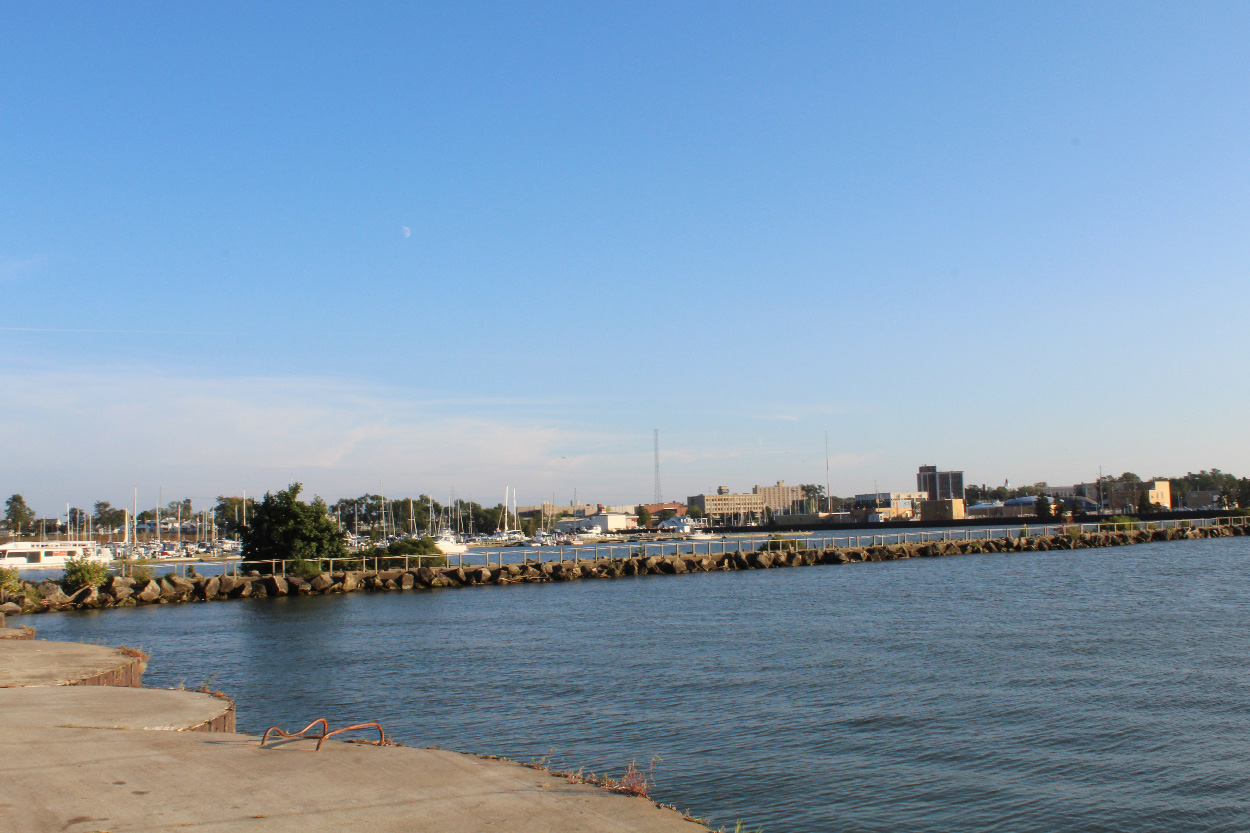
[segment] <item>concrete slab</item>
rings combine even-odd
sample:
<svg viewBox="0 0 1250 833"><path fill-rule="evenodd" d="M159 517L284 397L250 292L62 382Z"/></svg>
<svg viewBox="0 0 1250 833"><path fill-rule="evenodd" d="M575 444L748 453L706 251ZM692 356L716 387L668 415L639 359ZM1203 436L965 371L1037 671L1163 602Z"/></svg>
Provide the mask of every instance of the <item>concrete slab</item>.
<svg viewBox="0 0 1250 833"><path fill-rule="evenodd" d="M108 729L169 730L175 731L198 730L234 731L233 703L203 692L143 688L96 686L35 686L0 688L0 711L6 724L37 728L72 727Z"/></svg>
<svg viewBox="0 0 1250 833"><path fill-rule="evenodd" d="M103 831L120 832L188 827L209 833L241 830L268 833L339 833L348 830L460 833L697 833L706 829L642 798L619 795L516 765L439 750L366 746L328 740L318 753L314 741L295 741L261 749L257 737L231 734L19 727L7 719L0 730L0 831Z"/></svg>
<svg viewBox="0 0 1250 833"><path fill-rule="evenodd" d="M0 640L0 688L20 686L101 685L139 685L146 663L141 657L130 656L115 648L77 643L53 642L38 640Z"/></svg>

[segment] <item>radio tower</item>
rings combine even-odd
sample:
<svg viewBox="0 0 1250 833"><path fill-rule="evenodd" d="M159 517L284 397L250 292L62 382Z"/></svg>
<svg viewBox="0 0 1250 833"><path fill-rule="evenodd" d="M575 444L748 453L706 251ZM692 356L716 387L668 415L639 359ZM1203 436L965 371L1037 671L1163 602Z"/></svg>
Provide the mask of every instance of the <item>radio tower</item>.
<svg viewBox="0 0 1250 833"><path fill-rule="evenodd" d="M657 505L663 503L661 488L660 471L659 444L659 432L657 427L654 431L654 501Z"/></svg>

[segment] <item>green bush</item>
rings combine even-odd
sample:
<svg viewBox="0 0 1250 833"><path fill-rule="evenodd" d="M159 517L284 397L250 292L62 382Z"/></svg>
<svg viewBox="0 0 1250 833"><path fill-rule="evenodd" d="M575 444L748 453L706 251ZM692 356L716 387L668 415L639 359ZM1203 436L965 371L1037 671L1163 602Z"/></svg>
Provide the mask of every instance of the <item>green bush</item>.
<svg viewBox="0 0 1250 833"><path fill-rule="evenodd" d="M0 567L0 591L16 594L22 592L23 583L16 570Z"/></svg>
<svg viewBox="0 0 1250 833"><path fill-rule="evenodd" d="M88 586L100 587L111 576L106 564L89 561L85 557L77 559L67 559L65 572L61 581L62 587L68 592L73 592Z"/></svg>
<svg viewBox="0 0 1250 833"><path fill-rule="evenodd" d="M138 583L145 583L152 580L156 576L149 560L138 560L132 565L128 566L127 573L132 578Z"/></svg>
<svg viewBox="0 0 1250 833"><path fill-rule="evenodd" d="M799 543L798 539L788 538L777 534L773 534L760 546L758 551L795 551L799 549Z"/></svg>
<svg viewBox="0 0 1250 833"><path fill-rule="evenodd" d="M310 580L323 572L322 566L319 561L311 561L301 558L297 558L292 562L288 563L286 569L287 574L297 576L306 580Z"/></svg>
<svg viewBox="0 0 1250 833"><path fill-rule="evenodd" d="M419 563L423 566L434 567L447 566L447 561L432 539L427 536L420 539L409 538L393 542L385 548L375 547L360 551L360 560L355 562L343 562L336 559L335 569L372 569L375 562L381 567L390 566L402 566L406 557L410 566L416 566L415 556L422 556Z"/></svg>
<svg viewBox="0 0 1250 833"><path fill-rule="evenodd" d="M394 556L415 555L441 555L441 551L437 547L434 541L427 535L419 539L408 538L393 542L387 547L387 554Z"/></svg>
<svg viewBox="0 0 1250 833"><path fill-rule="evenodd" d="M1133 516L1115 515L1107 518L1104 523L1114 524L1117 530L1122 526L1127 530L1131 528L1133 524L1138 523L1138 518Z"/></svg>

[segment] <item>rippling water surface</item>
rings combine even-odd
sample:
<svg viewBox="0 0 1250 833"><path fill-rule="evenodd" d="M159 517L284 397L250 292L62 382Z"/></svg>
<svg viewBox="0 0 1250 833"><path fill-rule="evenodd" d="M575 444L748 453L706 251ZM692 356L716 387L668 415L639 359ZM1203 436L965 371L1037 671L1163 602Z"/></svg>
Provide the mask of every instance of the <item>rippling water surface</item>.
<svg viewBox="0 0 1250 833"><path fill-rule="evenodd" d="M210 683L238 699L241 730L299 726L320 715L336 724L376 719L402 742L531 759L549 754L557 766L620 773L628 762L659 756L657 797L732 828L736 820L767 831L1242 831L1250 829L1250 560L1250 538L1235 538L1065 552L964 556L882 563L406 593L244 601L31 617L41 637L142 645L154 653L146 681L154 685Z"/></svg>

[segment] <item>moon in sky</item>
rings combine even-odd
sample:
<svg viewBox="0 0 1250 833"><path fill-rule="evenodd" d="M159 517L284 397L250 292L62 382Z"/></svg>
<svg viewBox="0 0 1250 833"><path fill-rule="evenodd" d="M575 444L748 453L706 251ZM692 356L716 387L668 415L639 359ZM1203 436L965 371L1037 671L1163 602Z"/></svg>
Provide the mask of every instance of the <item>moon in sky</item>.
<svg viewBox="0 0 1250 833"><path fill-rule="evenodd" d="M410 228L406 226L402 226L401 228L403 236L408 239L411 235L411 231Z"/></svg>

